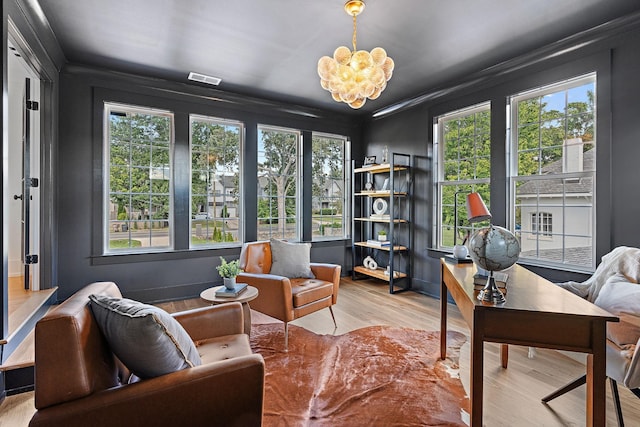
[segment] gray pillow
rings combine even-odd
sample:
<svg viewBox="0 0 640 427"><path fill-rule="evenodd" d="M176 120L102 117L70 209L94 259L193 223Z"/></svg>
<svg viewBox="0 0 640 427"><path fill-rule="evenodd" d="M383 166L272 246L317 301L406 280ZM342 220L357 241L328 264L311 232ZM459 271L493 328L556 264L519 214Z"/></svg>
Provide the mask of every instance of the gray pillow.
<svg viewBox="0 0 640 427"><path fill-rule="evenodd" d="M316 278L311 270L310 265L310 253L311 243L290 243L275 239L270 240L272 256L272 264L270 274L278 275L290 278Z"/></svg>
<svg viewBox="0 0 640 427"><path fill-rule="evenodd" d="M184 328L170 315L165 311L157 307L128 299L110 297L102 295L90 295L91 308L99 327L114 353L134 374L143 379L155 377L190 367L196 366L202 363L194 344Z"/></svg>

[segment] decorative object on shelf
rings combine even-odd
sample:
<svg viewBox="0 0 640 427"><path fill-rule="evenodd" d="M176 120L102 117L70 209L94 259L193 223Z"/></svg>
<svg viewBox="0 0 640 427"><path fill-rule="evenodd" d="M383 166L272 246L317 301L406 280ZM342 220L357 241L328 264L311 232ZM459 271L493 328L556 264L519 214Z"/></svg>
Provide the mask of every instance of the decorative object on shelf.
<svg viewBox="0 0 640 427"><path fill-rule="evenodd" d="M356 17L366 8L363 0L348 0L344 6L346 12L353 17L353 34L352 38L353 52L347 46L340 46L334 51L333 58L325 55L318 60L317 70L321 80L321 87L330 92L335 102L346 102L351 108L358 109L364 105L367 98L373 100L377 99L386 86L393 73L394 62L382 47L376 47L370 52L363 50L358 51L356 45L357 22Z"/></svg>
<svg viewBox="0 0 640 427"><path fill-rule="evenodd" d="M239 266L239 260L228 262L222 257L220 257L221 263L220 265L216 267L219 274L223 279L224 285L227 289L235 289L236 283L236 276L242 272Z"/></svg>
<svg viewBox="0 0 640 427"><path fill-rule="evenodd" d="M374 187L373 188L373 183L371 181L367 181L364 186L364 189L367 191L373 191Z"/></svg>
<svg viewBox="0 0 640 427"><path fill-rule="evenodd" d="M389 153L388 146L385 145L383 148L382 153L382 164L384 164L388 163L389 159L388 155Z"/></svg>
<svg viewBox="0 0 640 427"><path fill-rule="evenodd" d="M470 255L475 264L490 273L486 284L476 298L487 303L500 304L507 301L496 285L494 272L509 268L518 261L520 250L520 242L508 229L490 224L490 226L476 231L469 240ZM472 218L484 214L483 210L487 212L483 201L478 193L471 193L467 198L467 209L468 217Z"/></svg>
<svg viewBox="0 0 640 427"><path fill-rule="evenodd" d="M386 230L380 230L377 235L378 241L387 241L387 234Z"/></svg>
<svg viewBox="0 0 640 427"><path fill-rule="evenodd" d="M373 209L376 214L381 215L386 213L388 206L388 204L386 200L381 198L376 198L374 201L373 205Z"/></svg>
<svg viewBox="0 0 640 427"><path fill-rule="evenodd" d="M453 254L445 256L446 260L456 263L470 263L473 261L468 256L468 249L465 245L467 238L466 236L461 245L457 245L458 229L458 194L464 191L460 190L454 193L454 241ZM467 195L467 203L468 221L471 225L476 222L480 222L491 218L491 215L479 194L480 193L474 192ZM474 216L470 216L469 212L473 212Z"/></svg>
<svg viewBox="0 0 640 427"><path fill-rule="evenodd" d="M375 165L376 163L376 156L365 156L364 162L363 164L364 166L368 166Z"/></svg>
<svg viewBox="0 0 640 427"><path fill-rule="evenodd" d="M378 266L377 262L370 256L367 256L363 261L363 266L369 270L373 271L377 270Z"/></svg>
<svg viewBox="0 0 640 427"><path fill-rule="evenodd" d="M381 189L383 191L389 191L389 178L386 178L383 183L383 185Z"/></svg>

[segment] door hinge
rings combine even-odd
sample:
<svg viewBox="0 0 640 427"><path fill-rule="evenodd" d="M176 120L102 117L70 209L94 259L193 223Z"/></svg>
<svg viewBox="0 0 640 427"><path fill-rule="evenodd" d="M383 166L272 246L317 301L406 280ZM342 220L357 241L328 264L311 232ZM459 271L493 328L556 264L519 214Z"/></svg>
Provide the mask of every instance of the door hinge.
<svg viewBox="0 0 640 427"><path fill-rule="evenodd" d="M37 264L38 262L38 255L36 254L32 255L27 255L25 264Z"/></svg>
<svg viewBox="0 0 640 427"><path fill-rule="evenodd" d="M39 109L39 103L36 101L26 101L26 108L29 110L38 111Z"/></svg>
<svg viewBox="0 0 640 427"><path fill-rule="evenodd" d="M29 178L29 186L35 188L39 186L39 179L37 178Z"/></svg>

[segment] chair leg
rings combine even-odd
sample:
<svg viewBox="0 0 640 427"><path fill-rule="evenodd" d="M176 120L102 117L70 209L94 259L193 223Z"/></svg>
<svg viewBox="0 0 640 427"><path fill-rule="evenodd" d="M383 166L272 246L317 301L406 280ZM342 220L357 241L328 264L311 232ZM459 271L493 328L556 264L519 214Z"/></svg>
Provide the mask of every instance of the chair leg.
<svg viewBox="0 0 640 427"><path fill-rule="evenodd" d="M329 308L333 321L335 328L336 329L337 329L337 325L333 310L332 311L332 306L329 306Z"/></svg>
<svg viewBox="0 0 640 427"><path fill-rule="evenodd" d="M563 387L543 398L541 402L546 403L586 383L586 374Z"/></svg>
<svg viewBox="0 0 640 427"><path fill-rule="evenodd" d="M285 351L288 351L288 322L285 322L284 324L284 328L285 346Z"/></svg>
<svg viewBox="0 0 640 427"><path fill-rule="evenodd" d="M616 416L619 427L624 427L624 424L622 411L619 396L617 384L615 380L611 378L609 378L612 395L616 412Z"/></svg>

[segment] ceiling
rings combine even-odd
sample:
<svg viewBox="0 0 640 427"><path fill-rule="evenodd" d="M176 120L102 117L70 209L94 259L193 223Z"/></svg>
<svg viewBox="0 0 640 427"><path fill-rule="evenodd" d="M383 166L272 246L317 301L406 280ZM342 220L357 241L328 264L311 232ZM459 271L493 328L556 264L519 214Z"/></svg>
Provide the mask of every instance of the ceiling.
<svg viewBox="0 0 640 427"><path fill-rule="evenodd" d="M343 45L351 47L352 19L343 10L343 0L38 0L69 62L185 82L190 71L223 78L217 89L347 113L358 113L346 104L333 101L329 92L322 89L316 69L318 59L324 55L332 55L336 47ZM639 0L366 0L366 8L357 20L357 48L369 50L381 45L395 61L395 69L386 89L376 101L368 101L359 111L373 112L398 102L429 92L493 65L640 9Z"/></svg>

